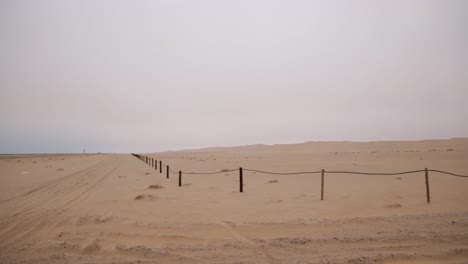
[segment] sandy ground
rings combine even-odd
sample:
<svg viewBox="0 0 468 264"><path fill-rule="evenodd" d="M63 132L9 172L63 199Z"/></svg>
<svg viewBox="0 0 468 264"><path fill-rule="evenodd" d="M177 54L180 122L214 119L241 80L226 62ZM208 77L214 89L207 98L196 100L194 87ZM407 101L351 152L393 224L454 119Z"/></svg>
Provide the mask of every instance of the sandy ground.
<svg viewBox="0 0 468 264"><path fill-rule="evenodd" d="M325 175L325 201L320 201L320 174L314 174L281 176L244 172L244 193L239 193L239 171L210 175L182 175L183 187L178 187L177 175L172 173L166 178L166 166L162 173L130 155L54 155L14 156L0 155L0 263L468 263L468 179L430 172L431 204L426 203L424 173L398 176L374 176L339 174ZM392 172L430 168L468 175L468 138L436 141L353 143L347 142L307 143L295 145L253 146L148 154L173 170L209 172L240 167L280 172L311 170L344 170L378 172Z"/></svg>

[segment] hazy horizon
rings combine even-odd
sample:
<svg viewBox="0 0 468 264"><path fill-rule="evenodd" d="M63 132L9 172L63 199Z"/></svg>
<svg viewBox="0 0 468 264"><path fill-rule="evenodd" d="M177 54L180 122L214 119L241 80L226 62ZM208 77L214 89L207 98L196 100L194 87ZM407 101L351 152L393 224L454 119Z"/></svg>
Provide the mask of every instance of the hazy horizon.
<svg viewBox="0 0 468 264"><path fill-rule="evenodd" d="M207 147L261 144L286 144L313 141L379 141L443 139L468 137L468 33L468 1L223 1L208 0L198 1L21 1L0 1L0 153L80 153L84 149L88 152L154 152Z"/></svg>
<svg viewBox="0 0 468 264"><path fill-rule="evenodd" d="M153 153L175 152L182 151L189 151L206 149L217 148L235 148L239 147L260 146L267 146L290 145L298 145L310 143L364 143L362 144L371 143L400 142L417 142L434 141L457 140L461 140L468 139L468 137L457 137L455 138L426 139L410 140L389 140L367 141L312 141L281 143L283 142L275 143L255 143L240 145L216 145L194 146L186 148L182 147L181 148L163 149L156 151L131 151L127 152L123 151L108 152L94 151L93 152L80 150L72 152L28 152L20 153L22 152L8 153L0 153L0 155L23 155L49 154L93 154L100 153L104 154L108 153L117 154L121 154L140 153L138 154Z"/></svg>

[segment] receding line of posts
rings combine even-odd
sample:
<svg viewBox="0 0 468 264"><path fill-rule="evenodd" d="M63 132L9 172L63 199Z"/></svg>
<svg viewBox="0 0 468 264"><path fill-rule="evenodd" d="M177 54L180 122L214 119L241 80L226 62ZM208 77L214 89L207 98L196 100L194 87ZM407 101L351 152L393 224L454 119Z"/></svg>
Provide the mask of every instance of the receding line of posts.
<svg viewBox="0 0 468 264"><path fill-rule="evenodd" d="M448 172L437 170L431 170L426 168L423 170L419 170L403 172L393 173L373 173L361 172L339 171L325 171L323 168L321 171L305 172L280 173L272 172L260 171L256 170L246 169L248 171L254 171L266 174L283 175L306 174L310 174L321 173L321 189L320 200L324 200L325 173L338 174L349 174L372 175L398 175L415 173L424 172L425 180L426 194L426 198L428 205L431 201L430 193L429 176L429 171L441 173L459 177L468 177L468 176L456 174ZM153 158L132 153L132 155L145 162L153 167L157 170L158 168L158 160ZM239 169L229 170L234 171L239 170L239 192L243 193L244 189L243 168L239 166ZM206 173L187 173L190 174L215 174L227 172L224 169L223 171ZM179 176L178 183L179 187L182 186L182 171L179 171ZM170 179L169 178L169 173L170 169L169 165L166 165L166 178ZM159 160L159 170L162 174L162 162L163 161Z"/></svg>

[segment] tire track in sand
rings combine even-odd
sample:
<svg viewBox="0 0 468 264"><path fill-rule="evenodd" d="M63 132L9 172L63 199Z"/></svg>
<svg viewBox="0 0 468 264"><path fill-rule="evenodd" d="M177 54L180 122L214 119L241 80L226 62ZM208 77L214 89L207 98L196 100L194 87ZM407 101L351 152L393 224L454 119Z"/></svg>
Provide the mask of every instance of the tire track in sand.
<svg viewBox="0 0 468 264"><path fill-rule="evenodd" d="M66 179L74 176L84 172L89 171L97 167L103 166L101 161L100 163L92 165L86 168L77 171L59 178L50 180L43 183L40 183L33 187L29 190L24 193L17 196L12 197L8 199L2 200L0 202L0 207L4 204L8 202L16 200L29 195L37 191L39 191L49 187L55 183L57 183L66 180Z"/></svg>
<svg viewBox="0 0 468 264"><path fill-rule="evenodd" d="M0 245L9 244L14 241L25 238L32 235L47 226L61 220L60 218L70 205L78 201L84 195L88 193L115 171L119 166L115 156L113 158L53 181L21 196L0 205L0 211L2 214L0 217Z"/></svg>
<svg viewBox="0 0 468 264"><path fill-rule="evenodd" d="M236 240L246 243L250 246L251 246L255 253L264 257L265 262L269 264L275 264L280 263L270 255L267 249L262 247L252 240L238 231L232 223L224 221L218 221L218 224L228 230Z"/></svg>

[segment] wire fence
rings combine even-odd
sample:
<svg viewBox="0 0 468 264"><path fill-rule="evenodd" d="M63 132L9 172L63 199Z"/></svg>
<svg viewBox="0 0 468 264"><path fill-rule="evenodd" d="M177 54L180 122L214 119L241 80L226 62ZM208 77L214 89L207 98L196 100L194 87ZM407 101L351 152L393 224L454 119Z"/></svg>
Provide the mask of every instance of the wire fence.
<svg viewBox="0 0 468 264"><path fill-rule="evenodd" d="M239 171L239 191L243 192L243 171L273 175L290 175L313 174L321 174L321 200L324 200L325 174L349 174L360 175L383 176L390 176L410 174L420 173L424 172L426 189L426 195L427 203L430 203L429 172L433 172L463 178L468 178L468 175L463 175L445 171L425 168L426 169L389 173L375 172L342 171L328 171L323 169L316 171L285 172L272 172L254 169L244 168L224 169L219 171L207 172L193 172L173 171L168 164L166 167L166 177L169 178L169 173L178 174L179 178L179 186L182 186L182 175L212 175L232 172ZM132 153L133 156L139 159L157 170L158 168L158 160L147 156ZM162 174L162 161L159 159L159 170Z"/></svg>
<svg viewBox="0 0 468 264"><path fill-rule="evenodd" d="M291 175L308 174L312 174L321 173L321 171L312 171L294 172L270 172L253 169L244 169L244 171L247 171L260 173L274 175Z"/></svg>

